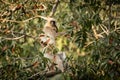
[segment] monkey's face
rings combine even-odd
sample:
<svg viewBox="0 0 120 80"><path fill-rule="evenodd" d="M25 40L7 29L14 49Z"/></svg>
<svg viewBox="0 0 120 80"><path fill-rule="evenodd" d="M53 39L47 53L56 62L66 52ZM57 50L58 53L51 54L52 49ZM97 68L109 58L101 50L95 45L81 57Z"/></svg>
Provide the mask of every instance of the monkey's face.
<svg viewBox="0 0 120 80"><path fill-rule="evenodd" d="M57 28L55 19L51 18L48 18L48 19L43 29L43 32L48 36L54 40L57 34L58 30L58 28Z"/></svg>
<svg viewBox="0 0 120 80"><path fill-rule="evenodd" d="M50 21L50 23L52 26L56 26L56 22L54 21Z"/></svg>
<svg viewBox="0 0 120 80"><path fill-rule="evenodd" d="M58 27L57 29L56 23L53 19L51 22L50 20L50 25L56 29L56 32L58 32Z"/></svg>

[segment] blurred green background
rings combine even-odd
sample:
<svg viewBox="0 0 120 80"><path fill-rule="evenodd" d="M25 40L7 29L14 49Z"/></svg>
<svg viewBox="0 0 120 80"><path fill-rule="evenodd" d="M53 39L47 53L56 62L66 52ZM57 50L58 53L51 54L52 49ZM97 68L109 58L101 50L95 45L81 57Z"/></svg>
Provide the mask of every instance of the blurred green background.
<svg viewBox="0 0 120 80"><path fill-rule="evenodd" d="M120 80L120 0L60 0L60 4L58 6L54 17L57 21L57 25L60 32L64 32L64 34L57 37L56 41L56 45L54 49L49 51L52 52L55 48L57 52L62 51L66 53L67 57L65 61L67 65L65 72L57 76L57 79L53 77L50 80ZM28 80L33 76L31 80L49 80L50 78L46 77L43 72L47 66L48 60L42 55L45 53L42 53L43 47L40 43L40 39L37 39L42 32L42 29L45 23L45 20L38 18L32 18L36 16L37 15L48 16L51 11L53 6L56 2L53 0L0 0L0 80ZM39 72L42 75L32 76ZM24 21L30 18L32 20ZM25 68L31 65L33 67Z"/></svg>

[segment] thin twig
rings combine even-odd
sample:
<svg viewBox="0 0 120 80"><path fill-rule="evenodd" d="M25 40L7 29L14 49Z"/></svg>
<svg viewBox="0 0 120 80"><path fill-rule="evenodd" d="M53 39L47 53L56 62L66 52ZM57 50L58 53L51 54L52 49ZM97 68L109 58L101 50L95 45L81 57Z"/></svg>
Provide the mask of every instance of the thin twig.
<svg viewBox="0 0 120 80"><path fill-rule="evenodd" d="M16 34L24 35L31 38L36 39L36 36L34 36L28 35L24 33L17 32L11 31Z"/></svg>
<svg viewBox="0 0 120 80"><path fill-rule="evenodd" d="M47 20L47 17L42 16L38 15L35 16L22 21L11 20L5 19L0 19L0 21L5 22L9 22L20 23L20 24L26 22L27 22L33 19L37 18L41 18Z"/></svg>
<svg viewBox="0 0 120 80"><path fill-rule="evenodd" d="M39 16L34 16L36 17L32 17L28 19L22 21L25 22L26 22L38 17L41 17Z"/></svg>
<svg viewBox="0 0 120 80"><path fill-rule="evenodd" d="M12 4L4 0L1 0L2 3L7 4Z"/></svg>
<svg viewBox="0 0 120 80"><path fill-rule="evenodd" d="M11 20L5 19L0 19L0 21L7 22L11 22L18 23L22 23L22 21Z"/></svg>
<svg viewBox="0 0 120 80"><path fill-rule="evenodd" d="M23 36L12 38L2 38L5 40L17 40L22 38L26 36L25 35L21 35Z"/></svg>
<svg viewBox="0 0 120 80"><path fill-rule="evenodd" d="M13 31L9 31L9 33L22 35L35 39L38 38L36 36L26 35L28 34L17 32ZM4 31L0 30L0 32L4 33ZM15 36L15 35L14 34L14 36Z"/></svg>
<svg viewBox="0 0 120 80"><path fill-rule="evenodd" d="M106 35L109 35L109 31L105 25L100 25L100 27L103 31L104 33L105 31Z"/></svg>
<svg viewBox="0 0 120 80"><path fill-rule="evenodd" d="M28 77L28 79L32 79L37 76L41 76L41 73L43 72L38 72L32 75L33 76Z"/></svg>

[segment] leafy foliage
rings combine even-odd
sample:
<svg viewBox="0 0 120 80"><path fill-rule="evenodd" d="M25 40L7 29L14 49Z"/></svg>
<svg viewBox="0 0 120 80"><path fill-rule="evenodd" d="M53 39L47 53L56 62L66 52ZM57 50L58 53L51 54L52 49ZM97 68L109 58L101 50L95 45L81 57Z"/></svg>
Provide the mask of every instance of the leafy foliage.
<svg viewBox="0 0 120 80"><path fill-rule="evenodd" d="M65 61L67 64L65 72L60 75L60 79L67 80L114 80L112 79L119 80L120 78L120 23L120 9L119 0L82 0L61 0L59 5L54 16L57 21L57 27L58 25L60 37L58 35L56 42L56 46L47 52L55 53L61 51L66 52L67 57ZM49 15L50 12L54 3L54 0L0 0L0 7L0 79L20 80L22 79L26 80L29 79L41 79L43 80L56 78L51 78L47 77L45 71L46 67L49 62L49 60L44 57L43 48L40 42L39 37L40 34L43 33L42 29L44 25L45 21L40 18L34 16L40 15L45 16ZM65 33L62 35L60 34L61 32Z"/></svg>

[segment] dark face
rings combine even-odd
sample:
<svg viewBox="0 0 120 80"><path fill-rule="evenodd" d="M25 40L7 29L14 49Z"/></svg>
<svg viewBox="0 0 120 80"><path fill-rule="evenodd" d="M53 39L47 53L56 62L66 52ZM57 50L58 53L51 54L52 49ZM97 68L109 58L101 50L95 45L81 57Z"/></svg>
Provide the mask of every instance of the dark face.
<svg viewBox="0 0 120 80"><path fill-rule="evenodd" d="M52 26L56 26L56 22L54 21L50 21L50 23Z"/></svg>
<svg viewBox="0 0 120 80"><path fill-rule="evenodd" d="M54 21L50 21L51 26L56 28L56 33L58 30L58 29L56 25L56 22Z"/></svg>

